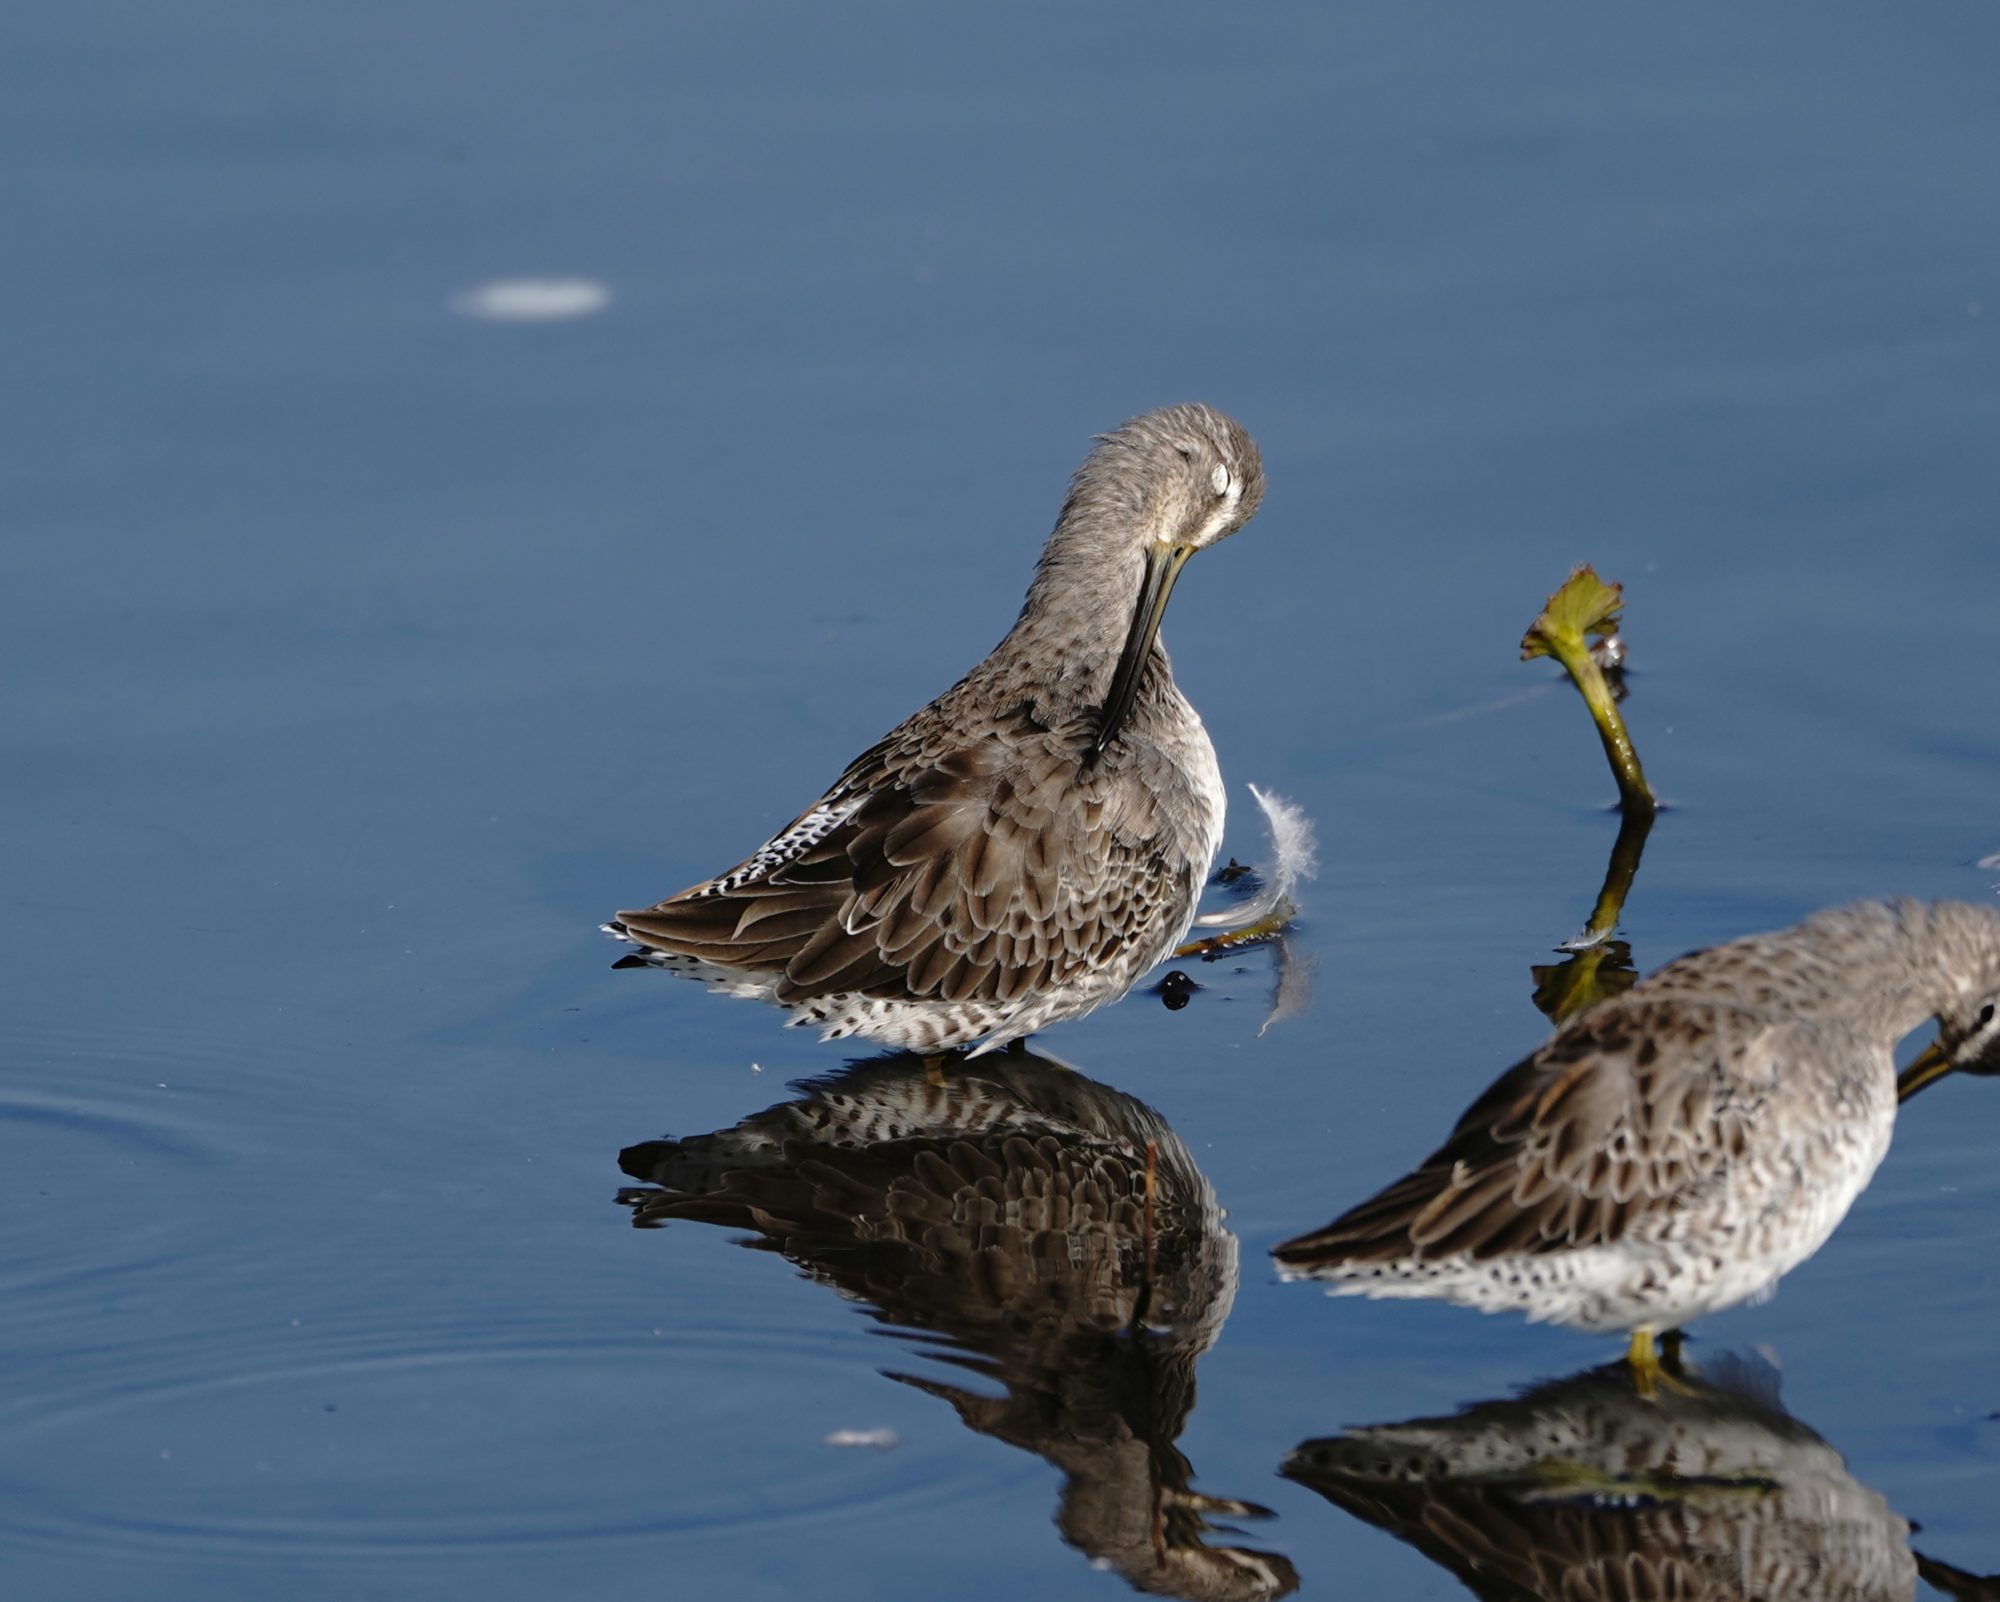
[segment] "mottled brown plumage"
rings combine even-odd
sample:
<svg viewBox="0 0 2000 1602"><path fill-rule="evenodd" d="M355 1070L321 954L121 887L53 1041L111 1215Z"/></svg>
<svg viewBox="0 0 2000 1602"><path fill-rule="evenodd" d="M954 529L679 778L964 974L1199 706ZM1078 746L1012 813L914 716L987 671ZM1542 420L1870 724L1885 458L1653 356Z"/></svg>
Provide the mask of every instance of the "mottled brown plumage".
<svg viewBox="0 0 2000 1602"><path fill-rule="evenodd" d="M1181 562L1244 524L1264 490L1257 448L1237 424L1206 407L1181 405L1135 419L1104 438L1079 470L1016 625L982 664L856 759L819 801L737 867L643 910L622 912L605 928L643 948L631 961L680 969L731 993L773 1001L830 1038L856 1035L915 1050L999 1044L1116 999L1184 937L1223 827L1223 796L1213 751L1199 718L1177 690L1156 627Z"/></svg>
<svg viewBox="0 0 2000 1602"><path fill-rule="evenodd" d="M1893 1046L1927 1017L1939 1018L1941 1047L1956 1066L1977 1070L2000 1058L2000 908L1900 902L1836 908L1789 929L1694 953L1576 1016L1544 1046L1503 1075L1463 1116L1445 1144L1414 1171L1320 1230L1278 1246L1275 1255L1287 1273L1325 1277L1337 1293L1434 1297L1601 1330L1666 1328L1757 1294L1820 1247L1865 1185L1887 1148L1898 1098Z"/></svg>

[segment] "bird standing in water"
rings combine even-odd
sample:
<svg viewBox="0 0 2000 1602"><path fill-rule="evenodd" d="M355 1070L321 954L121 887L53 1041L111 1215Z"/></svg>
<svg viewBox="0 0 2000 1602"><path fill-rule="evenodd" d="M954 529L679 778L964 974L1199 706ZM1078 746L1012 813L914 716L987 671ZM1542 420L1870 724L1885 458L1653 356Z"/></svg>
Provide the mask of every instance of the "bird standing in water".
<svg viewBox="0 0 2000 1602"><path fill-rule="evenodd" d="M1760 1294L1823 1245L1887 1153L1898 1103L1948 1071L2000 1073L2000 907L1901 901L1828 909L1794 927L1693 953L1570 1020L1549 1042L1502 1076L1463 1116L1446 1143L1416 1170L1324 1228L1274 1248L1286 1277L1324 1277L1335 1294L1442 1299L1488 1311L1513 1310L1591 1332L1630 1331L1630 1364L1643 1391L1661 1374L1654 1334ZM1901 1037L1935 1016L1938 1041L1899 1081L1891 1052Z"/></svg>
<svg viewBox="0 0 2000 1602"><path fill-rule="evenodd" d="M1015 625L984 662L858 757L819 800L738 866L641 911L620 912L605 930L642 948L623 962L678 969L731 994L773 1001L829 1039L856 1036L919 1052L1000 1045L1117 999L1185 937L1224 826L1224 794L1213 748L1199 717L1177 688L1157 631L1174 583L1188 557L1237 531L1253 514L1265 488L1257 447L1237 423L1206 406L1182 405L1144 414L1101 439L1078 470Z"/></svg>

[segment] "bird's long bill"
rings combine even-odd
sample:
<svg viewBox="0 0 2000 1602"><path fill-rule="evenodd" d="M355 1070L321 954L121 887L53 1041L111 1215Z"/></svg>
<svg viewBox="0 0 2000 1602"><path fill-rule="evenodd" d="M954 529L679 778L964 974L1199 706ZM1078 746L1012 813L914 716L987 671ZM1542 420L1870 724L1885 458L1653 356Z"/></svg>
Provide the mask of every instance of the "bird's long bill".
<svg viewBox="0 0 2000 1602"><path fill-rule="evenodd" d="M1180 571L1193 551L1188 546L1155 545L1148 550L1138 600L1104 706L1091 754L1093 761L1116 735L1130 711L1142 673L1158 633L1165 608Z"/></svg>
<svg viewBox="0 0 2000 1602"><path fill-rule="evenodd" d="M1897 1082L1898 1102L1905 1102L1929 1085L1946 1076L1953 1070L1953 1063L1941 1046L1934 1042L1906 1069L1899 1075Z"/></svg>

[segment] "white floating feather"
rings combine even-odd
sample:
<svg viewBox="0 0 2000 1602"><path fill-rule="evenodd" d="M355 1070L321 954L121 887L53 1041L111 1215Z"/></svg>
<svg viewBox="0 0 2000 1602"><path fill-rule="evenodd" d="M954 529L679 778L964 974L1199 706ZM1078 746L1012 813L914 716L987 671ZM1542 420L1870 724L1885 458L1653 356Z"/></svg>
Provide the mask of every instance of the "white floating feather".
<svg viewBox="0 0 2000 1602"><path fill-rule="evenodd" d="M1260 865L1257 871L1263 887L1252 900L1196 918L1199 927L1245 926L1270 916L1291 899L1299 880L1315 877L1317 870L1316 828L1307 814L1294 802L1252 784L1247 787L1263 813L1271 841L1272 860L1268 866Z"/></svg>

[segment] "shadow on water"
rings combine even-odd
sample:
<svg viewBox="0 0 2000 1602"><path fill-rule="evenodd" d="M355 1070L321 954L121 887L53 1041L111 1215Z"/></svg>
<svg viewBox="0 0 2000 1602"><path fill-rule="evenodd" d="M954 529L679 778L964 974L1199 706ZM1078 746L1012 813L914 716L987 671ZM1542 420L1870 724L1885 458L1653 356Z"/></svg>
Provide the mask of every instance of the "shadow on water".
<svg viewBox="0 0 2000 1602"><path fill-rule="evenodd" d="M1919 1576L1953 1597L1999 1596L1994 1581L1966 1575L1912 1552L1909 1525L1879 1494L1853 1479L1839 1453L1779 1405L1775 1374L1766 1364L1726 1356L1652 1401L1638 1396L1621 1362L1532 1388L1517 1398L1469 1405L1453 1416L1355 1428L1300 1444L1281 1473L1421 1551L1487 1602L1598 1598L1765 1599L1769 1602L1908 1602Z"/></svg>
<svg viewBox="0 0 2000 1602"><path fill-rule="evenodd" d="M1208 1540L1235 1533L1213 1519L1269 1516L1266 1508L1191 1490L1192 1466L1174 1445L1195 1403L1195 1366L1217 1338L1238 1290L1238 1245L1185 1145L1149 1106L1053 1061L1019 1051L933 1067L913 1055L873 1060L798 1086L801 1095L706 1136L644 1142L621 1153L621 1167L646 1185L619 1193L639 1228L688 1219L752 1232L751 1246L774 1251L910 1336L921 1352L992 1383L996 1391L893 1371L886 1376L948 1402L968 1428L1042 1457L1065 1476L1056 1521L1063 1539L1144 1592L1203 1599L1274 1598L1295 1590L1299 1577L1283 1556Z"/></svg>

